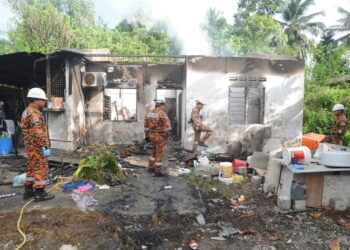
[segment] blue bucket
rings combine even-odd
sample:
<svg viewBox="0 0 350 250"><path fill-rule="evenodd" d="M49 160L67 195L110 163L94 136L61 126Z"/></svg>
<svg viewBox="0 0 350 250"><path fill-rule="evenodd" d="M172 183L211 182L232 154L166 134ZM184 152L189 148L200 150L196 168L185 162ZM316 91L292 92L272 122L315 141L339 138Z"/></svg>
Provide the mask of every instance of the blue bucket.
<svg viewBox="0 0 350 250"><path fill-rule="evenodd" d="M6 137L8 138L0 138L0 155L6 155L11 153L13 148L12 138L10 137Z"/></svg>

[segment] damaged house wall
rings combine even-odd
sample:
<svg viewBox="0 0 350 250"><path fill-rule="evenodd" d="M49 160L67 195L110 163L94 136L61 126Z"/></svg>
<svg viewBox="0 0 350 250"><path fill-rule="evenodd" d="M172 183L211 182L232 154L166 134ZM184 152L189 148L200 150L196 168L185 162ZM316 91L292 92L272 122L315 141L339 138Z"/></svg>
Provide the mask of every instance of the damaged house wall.
<svg viewBox="0 0 350 250"><path fill-rule="evenodd" d="M104 109L104 100L105 96L103 88L84 88L83 90L86 101L87 110L86 121L89 130L94 143L107 143L111 144L120 143L129 143L136 140L140 140L144 138L144 117L147 112L154 107L154 100L160 82L164 82L174 78L174 72L177 72L183 68L183 64L139 64L136 63L132 64L118 65L114 66L114 73L107 73L108 84L105 89L135 89L137 94L136 103L136 119L129 121L120 121L106 120L103 115ZM100 63L98 64L91 64L85 68L90 72L96 72L105 71L106 65ZM182 76L181 79L175 79L182 84ZM118 106L117 111L121 111ZM116 111L111 111L115 113Z"/></svg>
<svg viewBox="0 0 350 250"><path fill-rule="evenodd" d="M220 145L227 146L235 156L243 156L262 149L264 141L270 138L280 139L282 143L301 138L302 130L304 83L304 61L296 59L233 58L192 56L187 59L186 95L185 99L186 107L186 121L189 118L196 99L202 99L205 103L203 113L206 124L213 128L214 133L208 142L210 146ZM185 147L190 148L193 142L193 131L190 124L185 123L183 142Z"/></svg>

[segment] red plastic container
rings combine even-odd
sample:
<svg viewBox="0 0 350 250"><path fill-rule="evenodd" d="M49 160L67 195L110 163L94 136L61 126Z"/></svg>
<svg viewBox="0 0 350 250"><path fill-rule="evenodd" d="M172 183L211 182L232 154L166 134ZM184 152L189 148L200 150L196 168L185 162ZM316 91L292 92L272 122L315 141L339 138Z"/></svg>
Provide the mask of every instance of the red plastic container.
<svg viewBox="0 0 350 250"><path fill-rule="evenodd" d="M242 160L236 159L235 158L232 162L232 166L233 170L234 171L239 168L244 167L248 166L247 165L247 162Z"/></svg>

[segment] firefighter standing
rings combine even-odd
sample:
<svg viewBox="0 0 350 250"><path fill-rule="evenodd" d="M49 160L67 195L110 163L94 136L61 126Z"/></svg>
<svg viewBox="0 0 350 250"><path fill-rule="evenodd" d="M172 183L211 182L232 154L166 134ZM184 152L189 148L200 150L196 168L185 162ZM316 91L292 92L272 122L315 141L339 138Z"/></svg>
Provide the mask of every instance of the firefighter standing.
<svg viewBox="0 0 350 250"><path fill-rule="evenodd" d="M145 118L144 124L145 134L145 140L150 142L152 147L151 154L149 158L148 170L151 172L154 172L155 176L164 176L161 169L162 165L162 161L166 150L167 144L167 140L170 135L171 131L171 124L167 114L165 111L165 99L162 97L158 97L160 98L155 99L155 108L148 113Z"/></svg>
<svg viewBox="0 0 350 250"><path fill-rule="evenodd" d="M205 143L206 140L211 136L213 132L211 128L203 124L203 118L200 112L205 104L202 101L196 100L196 105L192 110L190 123L191 121L192 125L195 134L194 135L194 142L192 148L192 152L195 153L198 145L204 147L208 147ZM202 132L206 132L202 139L201 134Z"/></svg>
<svg viewBox="0 0 350 250"><path fill-rule="evenodd" d="M37 202L48 200L54 198L54 195L47 193L44 189L47 184L48 174L48 162L47 158L51 153L49 148L50 144L47 125L41 112L44 107L47 100L45 92L39 88L33 88L29 90L27 97L30 102L29 106L23 112L20 124L23 133L23 137L28 159L25 186L25 191L23 195L23 199L28 199L32 197Z"/></svg>
<svg viewBox="0 0 350 250"><path fill-rule="evenodd" d="M332 111L336 118L336 121L331 130L331 131L330 135L327 135L325 139L321 142L333 143L331 144L343 145L342 140L344 135L346 131L346 117L344 113L344 106L341 104L337 104L333 107Z"/></svg>

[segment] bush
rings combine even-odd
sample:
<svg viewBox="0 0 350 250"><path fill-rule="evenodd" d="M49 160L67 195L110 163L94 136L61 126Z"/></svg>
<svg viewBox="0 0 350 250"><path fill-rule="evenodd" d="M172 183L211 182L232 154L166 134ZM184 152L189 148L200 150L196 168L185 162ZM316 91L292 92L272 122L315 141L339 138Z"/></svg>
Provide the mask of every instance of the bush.
<svg viewBox="0 0 350 250"><path fill-rule="evenodd" d="M77 169L73 176L73 180L79 179L88 180L92 180L99 184L107 184L106 173L110 172L115 175L119 179L123 179L126 177L126 173L123 172L119 166L119 164L114 154L106 147L102 147L97 149L97 155L89 156L81 160Z"/></svg>

